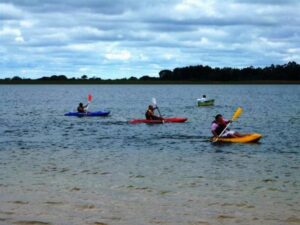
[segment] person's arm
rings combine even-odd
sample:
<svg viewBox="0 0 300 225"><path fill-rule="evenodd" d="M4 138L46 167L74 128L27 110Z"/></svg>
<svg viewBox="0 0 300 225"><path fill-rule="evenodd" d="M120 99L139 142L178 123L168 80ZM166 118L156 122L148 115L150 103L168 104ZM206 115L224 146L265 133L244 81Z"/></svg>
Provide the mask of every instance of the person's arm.
<svg viewBox="0 0 300 225"><path fill-rule="evenodd" d="M213 130L211 131L214 137L218 137L218 134Z"/></svg>
<svg viewBox="0 0 300 225"><path fill-rule="evenodd" d="M218 137L218 134L216 133L216 129L218 125L214 123L211 125L211 131L214 137Z"/></svg>
<svg viewBox="0 0 300 225"><path fill-rule="evenodd" d="M231 120L224 119L224 121L226 125L232 122Z"/></svg>

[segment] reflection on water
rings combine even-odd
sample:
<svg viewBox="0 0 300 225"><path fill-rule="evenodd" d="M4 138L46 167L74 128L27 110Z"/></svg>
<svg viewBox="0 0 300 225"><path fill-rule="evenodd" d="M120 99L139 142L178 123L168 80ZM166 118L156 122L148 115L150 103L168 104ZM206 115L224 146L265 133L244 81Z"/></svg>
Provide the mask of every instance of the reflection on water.
<svg viewBox="0 0 300 225"><path fill-rule="evenodd" d="M300 127L299 86L233 86L227 85L163 86L136 86L100 85L98 86L1 86L0 92L2 97L0 102L3 107L0 123L0 224L188 224L300 224L299 192L300 188L299 163L299 133ZM215 114L221 113L229 119L237 106L243 106L244 112L232 128L243 132L258 132L265 135L259 144L211 144L208 140L210 136L209 128ZM152 97L156 97L162 112L165 116L180 116L189 118L188 123L151 125L141 124L134 125L126 123L129 119L142 118L145 110ZM71 118L63 116L85 98L89 92L93 94L91 110L108 109L112 112L111 116L104 118ZM207 108L197 108L195 100L204 93L216 100L216 106Z"/></svg>

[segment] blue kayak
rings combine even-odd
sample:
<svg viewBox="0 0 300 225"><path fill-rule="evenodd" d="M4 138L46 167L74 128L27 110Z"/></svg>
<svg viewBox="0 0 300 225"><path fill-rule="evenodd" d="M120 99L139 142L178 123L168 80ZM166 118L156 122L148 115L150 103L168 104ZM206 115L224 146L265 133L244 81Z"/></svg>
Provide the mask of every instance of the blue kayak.
<svg viewBox="0 0 300 225"><path fill-rule="evenodd" d="M88 116L93 117L104 116L108 116L110 112L111 111L98 111L94 112L88 112L84 113L74 112L69 112L63 115L68 116L76 116L81 117Z"/></svg>

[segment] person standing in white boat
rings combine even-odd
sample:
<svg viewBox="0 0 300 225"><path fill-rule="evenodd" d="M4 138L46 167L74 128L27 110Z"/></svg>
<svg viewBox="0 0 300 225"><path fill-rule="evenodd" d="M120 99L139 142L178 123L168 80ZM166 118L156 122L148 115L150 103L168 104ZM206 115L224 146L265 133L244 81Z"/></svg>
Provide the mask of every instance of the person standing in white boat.
<svg viewBox="0 0 300 225"><path fill-rule="evenodd" d="M206 95L203 95L202 98L196 100L199 102L203 102L207 101Z"/></svg>

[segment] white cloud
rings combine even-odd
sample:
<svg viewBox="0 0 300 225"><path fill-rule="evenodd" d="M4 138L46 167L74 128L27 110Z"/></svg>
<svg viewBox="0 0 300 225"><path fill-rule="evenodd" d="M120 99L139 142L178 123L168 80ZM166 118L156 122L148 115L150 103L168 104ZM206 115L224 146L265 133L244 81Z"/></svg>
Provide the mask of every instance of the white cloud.
<svg viewBox="0 0 300 225"><path fill-rule="evenodd" d="M0 31L0 41L2 38L2 41L7 43L7 47L9 44L10 46L14 44L15 43L24 43L24 38L23 38L21 30L16 28L5 27L1 30Z"/></svg>
<svg viewBox="0 0 300 225"><path fill-rule="evenodd" d="M122 50L118 51L114 51L108 52L104 55L106 59L111 60L116 60L127 61L132 58L132 56L130 52L126 50Z"/></svg>
<svg viewBox="0 0 300 225"><path fill-rule="evenodd" d="M25 28L32 28L34 25L34 21L27 20L24 20L20 21L20 27Z"/></svg>
<svg viewBox="0 0 300 225"><path fill-rule="evenodd" d="M85 67L81 67L80 69L79 67L79 71L82 72L87 72L91 69Z"/></svg>
<svg viewBox="0 0 300 225"><path fill-rule="evenodd" d="M170 60L176 57L174 54L170 53L164 53L163 56L163 58L167 59L165 60Z"/></svg>
<svg viewBox="0 0 300 225"><path fill-rule="evenodd" d="M12 4L8 3L0 3L0 7L1 11L0 16L0 20L16 20L22 18L24 14L24 12Z"/></svg>
<svg viewBox="0 0 300 225"><path fill-rule="evenodd" d="M21 36L21 33L20 29L8 27L2 27L4 28L0 30L0 35L3 36Z"/></svg>
<svg viewBox="0 0 300 225"><path fill-rule="evenodd" d="M196 0L182 0L180 3L176 4L174 8L176 11L176 13L181 13L186 16L191 16L193 17L201 15L216 16L217 14L215 2L214 0L200 0L202 1Z"/></svg>
<svg viewBox="0 0 300 225"><path fill-rule="evenodd" d="M139 56L139 60L142 61L148 61L149 59L149 57L142 53L140 53Z"/></svg>
<svg viewBox="0 0 300 225"><path fill-rule="evenodd" d="M18 43L24 43L24 38L21 36L19 36L15 38L15 41Z"/></svg>
<svg viewBox="0 0 300 225"><path fill-rule="evenodd" d="M293 48L287 49L286 53L285 54L285 55L282 60L286 62L289 61L294 61L299 62L300 60L300 47L298 48Z"/></svg>
<svg viewBox="0 0 300 225"><path fill-rule="evenodd" d="M94 44L86 43L88 44L71 44L66 46L66 49L78 51L88 52L93 51L97 49L97 46Z"/></svg>

